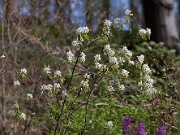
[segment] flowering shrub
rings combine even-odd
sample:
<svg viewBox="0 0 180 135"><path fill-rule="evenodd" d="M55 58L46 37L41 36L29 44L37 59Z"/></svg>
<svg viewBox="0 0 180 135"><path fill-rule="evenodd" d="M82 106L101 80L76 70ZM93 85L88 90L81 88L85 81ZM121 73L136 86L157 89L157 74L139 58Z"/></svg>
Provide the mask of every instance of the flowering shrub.
<svg viewBox="0 0 180 135"><path fill-rule="evenodd" d="M26 97L24 101L27 109L23 109L19 104L20 101L17 100L9 111L9 117L13 118L13 122L18 122L25 126L21 130L25 135L34 126L42 128L45 133L54 134L113 134L125 134L134 133L138 135L143 135L155 133L154 128L163 122L158 120L157 113L159 113L159 107L156 111L155 109L159 104L154 101L161 93L161 88L157 87L155 77L154 77L151 69L145 60L146 59L145 54L133 55L133 52L126 46L120 46L116 45L111 41L113 34L112 29L120 30L131 21L131 17L133 14L129 10L125 12L126 15L124 23L120 23L121 19L116 19L112 22L109 20L105 20L102 31L92 36L88 27L84 27L76 29L76 36L74 41L72 41L72 47L69 48L66 54L66 62L62 64L58 69L53 70L50 65L44 67L38 81L33 80L26 68L21 68L18 72L17 80L13 83L16 90L20 89L25 91L22 95ZM148 29L140 29L137 34L144 40L150 40L151 30L147 28ZM132 117L140 120L150 119L145 123L140 122L136 130L131 132L130 128L133 121ZM34 91L20 84L22 84L29 81ZM104 44L98 46L99 50L96 50L96 44L100 42ZM31 108L33 107L38 101L37 110ZM124 115L131 117L127 117L123 120ZM122 119L122 128L120 125ZM160 132L160 128L156 133Z"/></svg>

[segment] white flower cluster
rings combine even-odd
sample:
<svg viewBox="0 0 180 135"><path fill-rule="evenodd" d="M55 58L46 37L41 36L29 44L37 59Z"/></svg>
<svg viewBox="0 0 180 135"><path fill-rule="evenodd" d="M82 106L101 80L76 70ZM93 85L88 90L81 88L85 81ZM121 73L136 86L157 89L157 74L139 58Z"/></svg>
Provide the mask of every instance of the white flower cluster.
<svg viewBox="0 0 180 135"><path fill-rule="evenodd" d="M54 77L57 78L58 77L62 77L61 71L57 70L54 72Z"/></svg>
<svg viewBox="0 0 180 135"><path fill-rule="evenodd" d="M94 61L97 62L101 60L101 55L100 54L96 54L94 57Z"/></svg>
<svg viewBox="0 0 180 135"><path fill-rule="evenodd" d="M142 67L142 73L140 74L141 76L141 80L142 81L138 82L138 84L140 87L144 87L145 88L147 93L149 94L156 93L156 90L153 86L154 80L150 77L151 71L151 70L147 64L144 64Z"/></svg>
<svg viewBox="0 0 180 135"><path fill-rule="evenodd" d="M113 121L108 121L106 124L108 128L112 129L113 127Z"/></svg>
<svg viewBox="0 0 180 135"><path fill-rule="evenodd" d="M80 56L80 60L79 58L80 62L84 63L85 61L86 56L84 52L81 52Z"/></svg>
<svg viewBox="0 0 180 135"><path fill-rule="evenodd" d="M53 85L51 84L46 84L48 85L45 84L41 85L41 89L43 93L43 91L48 91L52 92L54 88L55 89L60 89L61 88L60 83L54 83Z"/></svg>
<svg viewBox="0 0 180 135"><path fill-rule="evenodd" d="M10 117L15 117L16 116L16 112L13 110L9 110L8 113L8 115L12 116Z"/></svg>
<svg viewBox="0 0 180 135"><path fill-rule="evenodd" d="M68 62L72 63L74 59L74 55L70 50L68 53L67 51L67 56Z"/></svg>
<svg viewBox="0 0 180 135"><path fill-rule="evenodd" d="M130 10L126 10L125 12L126 16L125 19L127 23L131 21L132 19L131 18L133 15Z"/></svg>
<svg viewBox="0 0 180 135"><path fill-rule="evenodd" d="M114 90L113 86L108 86L107 90L110 92L113 92Z"/></svg>
<svg viewBox="0 0 180 135"><path fill-rule="evenodd" d="M5 58L5 55L2 55L0 58Z"/></svg>
<svg viewBox="0 0 180 135"><path fill-rule="evenodd" d="M18 87L19 85L20 87L20 83L17 79L15 82L14 80L14 86Z"/></svg>
<svg viewBox="0 0 180 135"><path fill-rule="evenodd" d="M48 85L43 84L42 86L41 84L41 90L43 91L47 90L48 91L52 91L53 89L53 85L51 84L46 84Z"/></svg>
<svg viewBox="0 0 180 135"><path fill-rule="evenodd" d="M109 20L105 20L104 25L103 31L106 35L111 36L112 32L111 34L111 30L112 22Z"/></svg>
<svg viewBox="0 0 180 135"><path fill-rule="evenodd" d="M109 57L109 62L110 64L114 64L118 65L118 59L115 57Z"/></svg>
<svg viewBox="0 0 180 135"><path fill-rule="evenodd" d="M27 74L27 70L28 69L24 68L20 70L20 75L26 75Z"/></svg>
<svg viewBox="0 0 180 135"><path fill-rule="evenodd" d="M21 119L26 120L26 114L25 113L21 113L19 116Z"/></svg>
<svg viewBox="0 0 180 135"><path fill-rule="evenodd" d="M12 117L18 116L20 119L26 120L26 114L22 112L20 112L19 107L20 106L16 103L15 103L12 108L12 109L8 111L8 114Z"/></svg>
<svg viewBox="0 0 180 135"><path fill-rule="evenodd" d="M115 26L118 26L120 22L120 18L115 18L114 21Z"/></svg>
<svg viewBox="0 0 180 135"><path fill-rule="evenodd" d="M133 16L133 15L130 10L126 10L125 13L127 16Z"/></svg>
<svg viewBox="0 0 180 135"><path fill-rule="evenodd" d="M147 27L145 31L145 29L141 29L140 27L139 34L143 39L146 39L146 36L149 40L150 39L151 31L152 30L148 28Z"/></svg>
<svg viewBox="0 0 180 135"><path fill-rule="evenodd" d="M90 79L90 75L86 73L84 76L85 79Z"/></svg>
<svg viewBox="0 0 180 135"><path fill-rule="evenodd" d="M108 70L107 66L99 63L100 62L95 62L95 69L102 71L104 71Z"/></svg>
<svg viewBox="0 0 180 135"><path fill-rule="evenodd" d="M128 71L124 69L122 69L121 74L124 78L127 78L129 75L129 71Z"/></svg>
<svg viewBox="0 0 180 135"><path fill-rule="evenodd" d="M125 58L126 58L129 62L132 56L132 52L130 50L129 51L125 45L122 49L122 53L123 53Z"/></svg>
<svg viewBox="0 0 180 135"><path fill-rule="evenodd" d="M121 84L118 84L119 91L120 90L122 91L125 90L125 86Z"/></svg>
<svg viewBox="0 0 180 135"><path fill-rule="evenodd" d="M77 47L78 47L83 44L79 41L77 40L75 40L72 42L72 46Z"/></svg>
<svg viewBox="0 0 180 135"><path fill-rule="evenodd" d="M86 25L86 27L81 27L76 30L76 33L82 35L80 34L85 34L89 33L89 29Z"/></svg>
<svg viewBox="0 0 180 135"><path fill-rule="evenodd" d="M109 20L105 20L104 25L106 28L110 29L110 28L112 24L113 23Z"/></svg>
<svg viewBox="0 0 180 135"><path fill-rule="evenodd" d="M51 70L48 64L47 68L45 65L44 72L46 74L50 74L51 72Z"/></svg>
<svg viewBox="0 0 180 135"><path fill-rule="evenodd" d="M115 52L114 49L113 51L108 43L107 46L106 44L103 50L104 54L109 56L110 57L114 56Z"/></svg>
<svg viewBox="0 0 180 135"><path fill-rule="evenodd" d="M143 73L146 74L151 74L151 70L147 64L144 64L142 67Z"/></svg>
<svg viewBox="0 0 180 135"><path fill-rule="evenodd" d="M124 65L123 64L125 61L126 60L122 57L118 57L120 58L118 60L120 65Z"/></svg>
<svg viewBox="0 0 180 135"><path fill-rule="evenodd" d="M86 87L84 88L89 87L89 80L82 80L80 83L81 88L82 87Z"/></svg>
<svg viewBox="0 0 180 135"><path fill-rule="evenodd" d="M30 93L27 94L27 99L32 99L33 97L34 96Z"/></svg>
<svg viewBox="0 0 180 135"><path fill-rule="evenodd" d="M54 83L54 88L56 89L60 89L61 88L60 83Z"/></svg>
<svg viewBox="0 0 180 135"><path fill-rule="evenodd" d="M83 80L80 82L80 86L85 88L89 87L89 83L90 75L86 73L84 76L84 80Z"/></svg>
<svg viewBox="0 0 180 135"><path fill-rule="evenodd" d="M139 55L141 56L137 56L138 60L139 63L142 64L143 64L144 60L144 55Z"/></svg>
<svg viewBox="0 0 180 135"><path fill-rule="evenodd" d="M16 103L15 103L12 108L19 110L19 105Z"/></svg>

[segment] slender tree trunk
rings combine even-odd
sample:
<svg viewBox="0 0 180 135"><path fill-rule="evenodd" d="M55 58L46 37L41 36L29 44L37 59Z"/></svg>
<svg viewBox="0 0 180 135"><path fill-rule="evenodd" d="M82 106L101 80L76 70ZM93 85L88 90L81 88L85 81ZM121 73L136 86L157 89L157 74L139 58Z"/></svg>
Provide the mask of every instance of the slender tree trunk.
<svg viewBox="0 0 180 135"><path fill-rule="evenodd" d="M180 32L180 0L177 0L178 6L178 13L177 17L178 21L177 19L178 25L177 23L178 27L179 34Z"/></svg>
<svg viewBox="0 0 180 135"><path fill-rule="evenodd" d="M163 41L168 48L172 48L175 49L180 55L180 43L178 37L178 30L176 26L175 15L173 9L173 0L142 0L144 13L145 18L145 22L147 26L147 27L151 28L152 32L151 40L153 40L157 42Z"/></svg>
<svg viewBox="0 0 180 135"><path fill-rule="evenodd" d="M110 8L110 1L108 0L102 0L102 12L104 16L103 15L103 19L108 19L109 18Z"/></svg>
<svg viewBox="0 0 180 135"><path fill-rule="evenodd" d="M93 11L94 13L93 8L93 4L94 0L93 1L91 0L87 0L86 3L86 16L87 26L91 28L93 26L92 22L93 24L93 15L94 17Z"/></svg>

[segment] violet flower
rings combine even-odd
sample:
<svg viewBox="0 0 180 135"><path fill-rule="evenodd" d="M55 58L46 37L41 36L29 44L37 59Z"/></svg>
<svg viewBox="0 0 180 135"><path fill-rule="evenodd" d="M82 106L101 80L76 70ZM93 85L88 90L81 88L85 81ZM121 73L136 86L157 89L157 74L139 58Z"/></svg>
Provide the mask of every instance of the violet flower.
<svg viewBox="0 0 180 135"><path fill-rule="evenodd" d="M135 132L136 135L147 135L146 129L145 128L145 124L143 122L139 122L137 130Z"/></svg>
<svg viewBox="0 0 180 135"><path fill-rule="evenodd" d="M166 133L167 126L160 126L156 131L156 135L165 135Z"/></svg>
<svg viewBox="0 0 180 135"><path fill-rule="evenodd" d="M130 130L131 122L133 121L131 117L127 116L122 120L122 125L123 135L129 135L130 134Z"/></svg>

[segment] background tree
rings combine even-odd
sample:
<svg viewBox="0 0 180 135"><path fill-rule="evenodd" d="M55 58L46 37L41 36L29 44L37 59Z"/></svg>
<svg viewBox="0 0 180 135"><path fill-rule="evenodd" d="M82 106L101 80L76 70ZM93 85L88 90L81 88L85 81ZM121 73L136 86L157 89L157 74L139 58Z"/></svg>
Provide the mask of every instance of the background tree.
<svg viewBox="0 0 180 135"><path fill-rule="evenodd" d="M173 0L142 0L143 7L145 20L145 23L147 27L151 28L152 32L151 40L158 42L163 41L168 48L171 48L176 49L177 53L180 53L180 43L178 37L178 30L176 26L175 15L174 11L173 10Z"/></svg>

